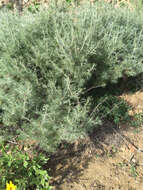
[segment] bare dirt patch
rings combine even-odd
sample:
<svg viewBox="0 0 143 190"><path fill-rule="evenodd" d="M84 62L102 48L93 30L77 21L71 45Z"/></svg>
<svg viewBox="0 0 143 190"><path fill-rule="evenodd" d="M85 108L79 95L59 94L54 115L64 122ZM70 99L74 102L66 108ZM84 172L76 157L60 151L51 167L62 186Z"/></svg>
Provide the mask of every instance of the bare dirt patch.
<svg viewBox="0 0 143 190"><path fill-rule="evenodd" d="M120 97L122 98L128 102L133 108L130 113L133 115L133 114L142 112L143 108L143 91L137 91L136 93L132 94L124 94Z"/></svg>
<svg viewBox="0 0 143 190"><path fill-rule="evenodd" d="M124 142L122 138L118 134L113 132L112 134L107 134L105 138L104 133L100 137L105 139L101 143L96 141L100 140L99 137L95 139L95 142L91 141L91 139L86 140L86 144L84 148L84 151L79 149L74 151L68 155L66 153L59 161L57 158L57 165L54 160L54 171L53 182L55 190L96 190L100 189L111 190L120 189L127 190L125 189L134 190L139 190L143 189L143 152L138 151L132 144ZM133 128L127 129L129 130L124 129L122 133L127 137L138 147L143 148L142 141L143 143L143 128L138 129L137 131ZM123 129L119 129L122 131Z"/></svg>

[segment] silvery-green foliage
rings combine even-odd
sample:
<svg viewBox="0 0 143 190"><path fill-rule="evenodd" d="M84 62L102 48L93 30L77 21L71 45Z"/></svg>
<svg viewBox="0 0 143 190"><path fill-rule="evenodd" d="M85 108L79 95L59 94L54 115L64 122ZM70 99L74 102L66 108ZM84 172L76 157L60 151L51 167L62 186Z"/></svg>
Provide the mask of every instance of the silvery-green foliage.
<svg viewBox="0 0 143 190"><path fill-rule="evenodd" d="M71 141L79 137L83 137L86 133L101 123L101 121L96 110L92 115L91 105L92 103L90 98L80 98L84 91L93 86L104 86L109 82L116 82L122 77L123 73L129 76L136 76L143 71L143 29L142 25L143 21L143 17L135 12L131 12L127 9L113 9L112 5L104 4L96 4L92 6L89 4L76 8L59 7L50 6L46 9L42 7L39 12L32 14L28 12L24 12L22 16L17 15L9 12L1 11L0 15L0 99L1 121L4 127L5 133L1 132L1 136L8 139L10 135L18 135L22 138L29 138L36 139L38 144L43 148L50 151L63 140Z"/></svg>

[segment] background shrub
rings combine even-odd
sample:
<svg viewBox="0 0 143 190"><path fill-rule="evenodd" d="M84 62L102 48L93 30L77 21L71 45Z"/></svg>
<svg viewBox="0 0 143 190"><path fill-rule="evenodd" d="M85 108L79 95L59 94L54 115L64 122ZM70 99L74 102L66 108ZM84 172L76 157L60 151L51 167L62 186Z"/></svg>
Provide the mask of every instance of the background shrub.
<svg viewBox="0 0 143 190"><path fill-rule="evenodd" d="M57 144L64 140L71 141L79 137L83 137L91 129L101 124L101 120L97 113L91 114L91 108L92 102L90 98L81 98L85 91L92 87L105 86L110 82L117 82L119 78L126 76L135 76L143 72L143 30L142 25L143 19L142 15L124 8L116 10L111 5L98 3L91 7L87 4L77 8L70 8L60 6L55 9L53 5L48 7L48 9L42 8L34 14L26 12L20 17L18 15L5 11L0 12L0 74L0 98L1 122L3 127L1 127L1 137L5 139L10 138L17 135L21 138L32 139L36 140L38 145L48 151L53 151Z"/></svg>

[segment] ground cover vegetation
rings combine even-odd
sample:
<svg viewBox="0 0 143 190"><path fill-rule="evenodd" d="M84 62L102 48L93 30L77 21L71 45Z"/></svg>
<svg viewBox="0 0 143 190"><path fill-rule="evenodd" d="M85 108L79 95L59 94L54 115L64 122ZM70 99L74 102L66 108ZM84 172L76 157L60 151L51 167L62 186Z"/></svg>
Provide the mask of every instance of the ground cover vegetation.
<svg viewBox="0 0 143 190"><path fill-rule="evenodd" d="M0 147L2 156L0 158L0 168L1 166L0 174L1 178L0 179L0 188L4 190L7 182L12 181L16 184L16 189L21 190L33 189L46 190L51 190L52 187L49 184L49 180L50 178L47 171L42 168L42 167L47 161L47 160L42 154L38 154L38 155L33 153L33 151L31 155L29 154L25 151L19 150L18 146L13 146L13 147L8 144L2 144ZM9 188L5 190L16 190L13 188Z"/></svg>
<svg viewBox="0 0 143 190"><path fill-rule="evenodd" d="M105 94L100 98L95 90L99 88L103 89L110 84L116 83L122 78L125 83L127 78L142 75L143 71L143 28L142 26L143 18L142 12L132 11L126 7L118 8L118 12L112 5L105 3L97 2L93 4L88 3L78 7L71 7L66 2L58 5L49 4L48 8L42 7L38 7L38 11L30 11L24 10L21 16L6 9L0 11L0 90L0 120L1 124L0 131L0 142L9 141L14 138L21 140L31 140L35 142L37 146L46 151L51 152L55 151L57 146L64 141L71 142L77 139L85 136L95 128L100 126L105 119L107 118L117 123L129 120L128 109L130 108L127 103L114 95ZM5 152L3 157L5 164L1 161L3 169L8 164L8 168L19 167L19 160L11 166L12 161L8 161ZM23 172L28 167L27 156L23 155L24 160L21 164ZM51 189L45 186L46 182L42 182L44 186L38 186L41 182L39 178L39 184L36 184L38 188ZM1 183L4 184L7 180L8 172ZM39 169L41 176L46 174ZM21 180L17 181L18 185L21 186ZM12 176L15 177L14 173L8 180L12 180ZM33 167L35 173L37 170Z"/></svg>

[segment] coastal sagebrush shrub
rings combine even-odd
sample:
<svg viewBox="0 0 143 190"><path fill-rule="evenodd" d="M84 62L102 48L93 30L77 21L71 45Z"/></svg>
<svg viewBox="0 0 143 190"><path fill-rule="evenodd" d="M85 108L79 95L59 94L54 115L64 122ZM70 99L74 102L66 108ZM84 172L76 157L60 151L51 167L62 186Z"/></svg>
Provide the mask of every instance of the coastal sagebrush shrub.
<svg viewBox="0 0 143 190"><path fill-rule="evenodd" d="M0 87L0 117L2 125L1 130L1 137L5 139L17 135L21 138L32 139L36 140L38 145L46 150L51 151L55 148L57 144L64 140L71 141L77 138L86 135L86 132L100 124L101 120L96 113L90 115L92 102L89 98L80 99L81 95L89 88L99 86L104 86L109 82L117 82L123 75L130 76L135 76L143 71L143 29L142 25L143 21L143 17L137 13L124 8L116 10L110 5L95 4L93 7L87 4L77 8L60 8L49 5L48 9L42 8L34 14L25 11L20 18L18 15L2 11L0 13Z"/></svg>

